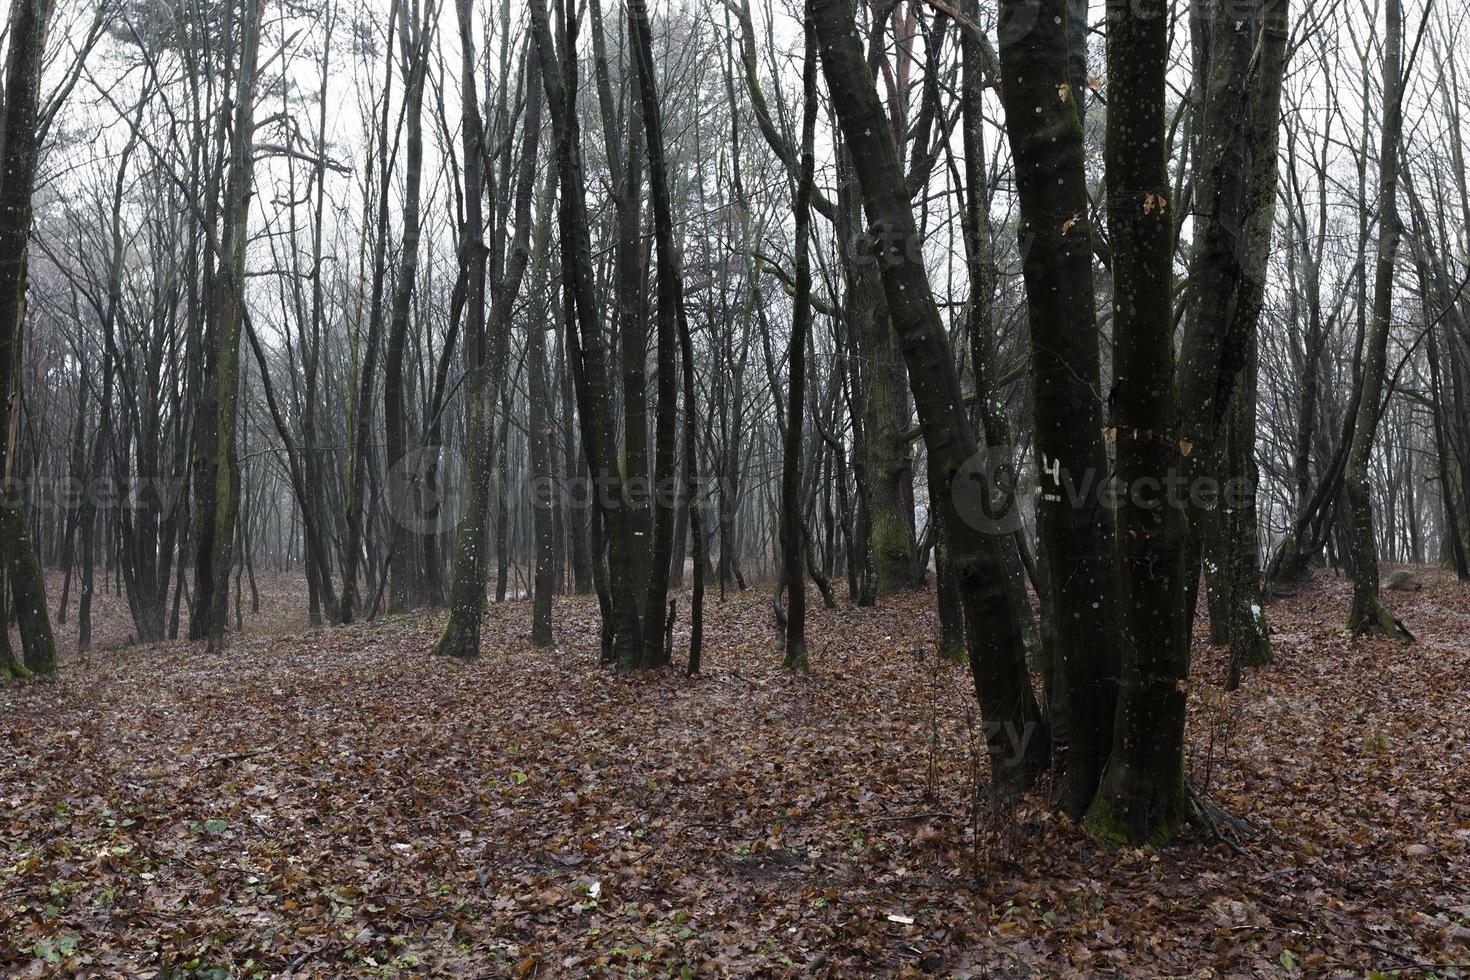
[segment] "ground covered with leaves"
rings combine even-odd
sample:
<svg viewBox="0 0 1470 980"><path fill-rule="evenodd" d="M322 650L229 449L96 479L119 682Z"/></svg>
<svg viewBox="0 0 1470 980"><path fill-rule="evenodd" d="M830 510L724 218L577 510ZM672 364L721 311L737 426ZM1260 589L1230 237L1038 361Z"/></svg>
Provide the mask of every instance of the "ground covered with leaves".
<svg viewBox="0 0 1470 980"><path fill-rule="evenodd" d="M106 606L98 651L64 656L59 678L0 686L0 974L347 975L898 975L1017 976L1111 972L1151 975L1470 975L1470 589L1429 571L1424 591L1391 598L1420 641L1412 646L1344 635L1345 583L1327 577L1269 609L1278 660L1228 697L1219 691L1224 652L1198 644L1190 742L1194 784L1232 818L1163 850L1105 849L1052 810L1045 786L1014 802L989 800L968 672L932 656L932 596L907 596L875 609L812 610L810 675L783 675L765 593L709 601L704 674L616 675L597 665L595 602L558 600L556 651L531 649L524 603L491 606L481 659L466 664L426 657L441 621L431 614L319 631L300 628L300 590L278 586L229 652L213 656L185 643L129 648L122 609Z"/></svg>

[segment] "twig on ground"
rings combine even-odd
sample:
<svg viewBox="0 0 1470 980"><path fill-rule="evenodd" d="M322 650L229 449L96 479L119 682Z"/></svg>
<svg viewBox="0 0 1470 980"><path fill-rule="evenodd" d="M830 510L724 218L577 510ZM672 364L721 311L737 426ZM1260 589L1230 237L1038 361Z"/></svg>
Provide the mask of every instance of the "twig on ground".
<svg viewBox="0 0 1470 980"><path fill-rule="evenodd" d="M961 818L948 812L924 812L909 814L887 815L877 816L872 819L885 822L897 822L932 819L956 820Z"/></svg>
<svg viewBox="0 0 1470 980"><path fill-rule="evenodd" d="M199 767L200 771L269 753L278 746L273 744L254 749L220 755Z"/></svg>

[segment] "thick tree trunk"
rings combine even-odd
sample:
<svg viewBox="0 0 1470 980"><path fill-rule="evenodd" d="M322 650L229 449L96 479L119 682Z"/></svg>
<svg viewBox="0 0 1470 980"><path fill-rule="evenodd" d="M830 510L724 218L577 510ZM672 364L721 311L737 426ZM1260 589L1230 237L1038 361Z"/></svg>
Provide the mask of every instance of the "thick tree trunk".
<svg viewBox="0 0 1470 980"><path fill-rule="evenodd" d="M1226 499L1220 503L1228 569L1229 633L1232 668L1226 686L1233 689L1243 666L1264 666L1273 656L1262 604L1256 500L1259 477L1255 456L1260 314L1263 309L1278 186L1278 139L1281 97L1287 52L1289 0L1264 0L1261 8L1259 54L1253 86L1249 92L1251 117L1250 158L1239 286L1231 333L1245 344L1240 381L1232 393L1225 453Z"/></svg>
<svg viewBox="0 0 1470 980"><path fill-rule="evenodd" d="M6 66L4 128L0 141L0 409L4 426L0 431L0 476L6 485L0 491L0 563L14 599L25 667L36 673L53 673L56 665L55 646L41 571L29 534L24 506L12 483L19 403L19 370L26 313L27 250L32 216L31 199L40 149L37 122L41 69L51 9L50 0L12 0L9 21L9 58Z"/></svg>
<svg viewBox="0 0 1470 980"><path fill-rule="evenodd" d="M631 529L630 574L633 582L650 583L655 538L653 500L649 485L649 440L647 390L647 319L643 282L646 254L642 232L643 131L648 102L643 98L641 56L634 57L635 67L628 78L629 93L626 126L619 129L620 112L613 98L606 52L606 35L599 2L594 0L587 6L591 20L596 85L615 213L614 284L622 393L623 425L622 460L628 494L628 521ZM640 51L635 9L630 5L626 22L635 52ZM640 610L647 611L648 598L639 596Z"/></svg>
<svg viewBox="0 0 1470 980"><path fill-rule="evenodd" d="M1191 447L1181 458L1181 475L1191 489L1204 477L1218 477L1225 454L1218 445L1249 343L1239 307L1244 301L1243 261L1252 245L1248 217L1253 148L1251 141L1253 82L1251 72L1260 0L1253 0L1249 18L1227 3L1196 0L1195 24L1205 26L1201 85L1204 100L1193 182L1200 210L1190 269L1190 287L1178 374L1182 440ZM1229 564L1230 529L1193 493L1186 493L1181 504L1186 507L1184 584L1186 613L1179 620L1183 644L1189 644L1208 528L1222 548L1213 578L1220 612L1228 602L1228 586L1221 577ZM1273 115L1268 125L1274 129L1278 116Z"/></svg>
<svg viewBox="0 0 1470 980"><path fill-rule="evenodd" d="M1172 298L1173 220L1165 142L1169 19L1135 7L1115 6L1108 9L1108 110L1105 161L1109 176L1108 217L1112 248L1117 474L1123 491L1119 506L1122 667L1113 748L1086 819L1088 827L1105 838L1140 844L1171 839L1193 811L1185 784L1183 746L1189 652L1178 626L1183 606L1181 509L1164 498L1169 479L1176 476L1181 450L1173 389Z"/></svg>
<svg viewBox="0 0 1470 980"><path fill-rule="evenodd" d="M633 0L629 7L642 119L645 128L658 264L657 357L658 362L655 461L652 499L654 523L645 612L650 627L645 629L642 667L662 666L668 663L672 652L666 648L664 630L651 628L661 617L667 602L675 498L678 388L677 369L679 323L686 317L679 259L674 240L674 227L660 105L653 61L651 32L645 0Z"/></svg>
<svg viewBox="0 0 1470 980"><path fill-rule="evenodd" d="M1038 533L1045 556L1061 700L1065 707L1067 750L1062 805L1075 819L1086 813L1111 748L1118 668L1112 617L1116 607L1111 514L1102 506L1099 483L1108 474L1100 399L1099 337L1094 305L1091 232L1078 90L1073 88L1069 20L1077 14L1069 0L1047 0L1038 10L1018 0L1005 0L1000 31L1000 57L1007 130L1016 164L1031 352L1037 459L1041 490L1037 507Z"/></svg>
<svg viewBox="0 0 1470 980"><path fill-rule="evenodd" d="M228 146L229 160L221 218L222 233L218 269L213 278L210 317L211 398L206 398L205 409L211 416L201 451L208 455L201 472L208 484L195 504L209 512L196 515L196 583L190 637L207 639L210 651L222 649L229 629L229 577L234 566L240 504L240 463L236 441L240 379L240 345L245 309L245 261L249 238L249 205L253 190L253 140L256 73L262 0L242 0L239 24L240 45L234 82L233 113Z"/></svg>

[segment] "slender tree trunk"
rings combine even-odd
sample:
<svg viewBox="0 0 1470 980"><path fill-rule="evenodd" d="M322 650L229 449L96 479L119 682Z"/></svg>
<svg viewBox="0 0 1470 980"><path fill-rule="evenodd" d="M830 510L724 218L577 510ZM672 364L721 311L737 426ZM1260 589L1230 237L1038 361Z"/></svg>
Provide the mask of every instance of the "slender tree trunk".
<svg viewBox="0 0 1470 980"><path fill-rule="evenodd" d="M390 160L388 152L388 125L393 73L392 67L394 39L399 3L391 7L386 47L388 67L385 71L383 102L378 124L377 177L379 186L372 268L372 294L370 299L368 333L364 344L363 359L349 416L348 430L352 451L348 459L346 520L347 541L343 556L343 590L341 600L341 622L350 623L360 602L357 589L357 573L364 545L365 527L364 517L366 477L373 458L370 439L374 415L373 396L383 319L382 300L388 229L388 204L390 192ZM356 330L353 340L353 361L356 368L357 339ZM363 219L366 224L368 208L365 191ZM367 580L370 586L374 576L370 566ZM360 300L357 323L360 328Z"/></svg>
<svg viewBox="0 0 1470 980"><path fill-rule="evenodd" d="M564 335L558 349L558 377L563 433L563 476L567 492L563 503L570 554L571 588L577 594L586 594L594 589L592 557L589 553L589 520L595 501L587 484L586 462L578 448L578 432L575 422L574 385L567 362L567 342ZM562 331L575 329L574 321L563 319Z"/></svg>
<svg viewBox="0 0 1470 980"><path fill-rule="evenodd" d="M1385 380L1388 337L1392 319L1392 295L1395 264L1402 233L1397 196L1402 105L1402 8L1400 0L1386 0L1383 54L1383 113L1379 159L1378 218L1379 228L1372 313L1365 346L1356 423L1346 462L1344 485L1350 521L1349 552L1352 564L1353 598L1348 620L1349 628L1358 632L1377 630L1412 639L1412 634L1383 606L1379 593L1379 568L1369 476L1370 460Z"/></svg>
<svg viewBox="0 0 1470 980"><path fill-rule="evenodd" d="M413 521L420 515L417 502L423 471L422 458L410 456L408 448L408 411L405 399L404 359L419 260L420 218L420 190L423 158L422 117L423 90L430 56L427 25L420 24L402 0L397 0L402 28L400 35L400 53L404 76L404 111L406 126L403 226L384 364L383 386L386 460L390 475L390 543L388 613L400 613L411 607L417 594L418 549Z"/></svg>
<svg viewBox="0 0 1470 980"><path fill-rule="evenodd" d="M781 548L788 593L783 666L789 670L807 670L807 648L805 632L806 593L803 566L805 553L800 488L802 438L806 396L806 351L811 318L810 298L812 282L809 254L811 213L810 199L814 173L814 139L816 108L816 37L809 2L804 25L803 110L801 160L795 191L795 292L788 350L788 384L787 415L783 441L781 497Z"/></svg>
<svg viewBox="0 0 1470 980"><path fill-rule="evenodd" d="M553 644L552 621L552 600L555 587L554 494L552 467L553 434L550 385L546 357L545 324L549 316L539 319L534 314L528 328L528 431L533 519L534 557L531 642L537 647L549 647ZM532 282L537 295L555 295L548 287L549 244L558 170L548 166L538 200L537 224L533 239Z"/></svg>
<svg viewBox="0 0 1470 980"><path fill-rule="evenodd" d="M1025 785L1044 764L1047 753L1042 723L1026 670L1023 628L1003 582L1003 561L998 543L958 509L954 487L977 452L977 442L964 411L958 376L929 283L897 150L863 54L861 41L846 0L812 0L812 17L820 42L823 67L832 101L855 168L861 178L865 210L871 226L881 234L877 259L891 320L908 368L930 461L943 473L942 518L965 598L971 664L992 759L992 779L999 786Z"/></svg>

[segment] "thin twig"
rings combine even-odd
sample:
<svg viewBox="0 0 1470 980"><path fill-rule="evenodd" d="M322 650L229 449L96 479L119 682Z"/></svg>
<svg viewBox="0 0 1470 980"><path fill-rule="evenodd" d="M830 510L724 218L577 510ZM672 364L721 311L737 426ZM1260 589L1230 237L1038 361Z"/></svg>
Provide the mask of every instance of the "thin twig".
<svg viewBox="0 0 1470 980"><path fill-rule="evenodd" d="M241 760L251 758L271 752L278 746L274 743L263 747L255 749L225 754L217 757L199 767L200 771Z"/></svg>

